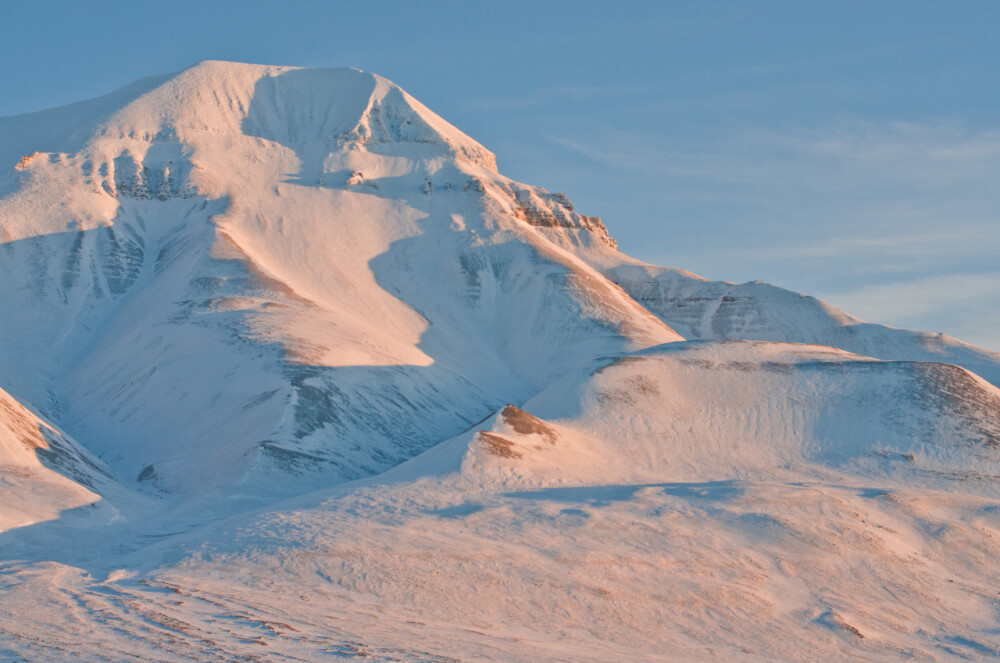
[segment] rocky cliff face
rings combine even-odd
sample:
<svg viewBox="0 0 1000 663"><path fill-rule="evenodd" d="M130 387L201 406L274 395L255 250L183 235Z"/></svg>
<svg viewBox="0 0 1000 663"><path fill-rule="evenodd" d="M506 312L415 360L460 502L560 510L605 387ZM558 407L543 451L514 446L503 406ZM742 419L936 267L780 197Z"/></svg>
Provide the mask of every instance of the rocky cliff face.
<svg viewBox="0 0 1000 663"><path fill-rule="evenodd" d="M502 188L513 199L514 216L533 226L549 228L582 229L592 234L595 239L613 249L617 249L617 242L613 239L599 217L585 216L576 212L572 204L563 193L551 193L539 188L527 188L512 184Z"/></svg>

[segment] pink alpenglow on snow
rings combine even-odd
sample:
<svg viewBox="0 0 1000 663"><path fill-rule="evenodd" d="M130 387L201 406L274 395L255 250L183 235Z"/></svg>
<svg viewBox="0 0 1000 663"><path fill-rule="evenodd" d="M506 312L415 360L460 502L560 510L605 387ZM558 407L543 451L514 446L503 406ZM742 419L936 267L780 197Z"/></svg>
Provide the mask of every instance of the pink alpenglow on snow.
<svg viewBox="0 0 1000 663"><path fill-rule="evenodd" d="M492 153L383 77L351 69L306 69L206 61L179 74L145 79L105 97L33 115L0 119L0 535L6 594L0 604L0 655L17 660L323 660L332 656L395 660L736 660L897 659L958 660L1000 656L994 611L1000 558L1000 355L943 336L866 323L813 298L759 282L735 285L644 263L622 254L601 219L577 212L566 196L503 177Z"/></svg>

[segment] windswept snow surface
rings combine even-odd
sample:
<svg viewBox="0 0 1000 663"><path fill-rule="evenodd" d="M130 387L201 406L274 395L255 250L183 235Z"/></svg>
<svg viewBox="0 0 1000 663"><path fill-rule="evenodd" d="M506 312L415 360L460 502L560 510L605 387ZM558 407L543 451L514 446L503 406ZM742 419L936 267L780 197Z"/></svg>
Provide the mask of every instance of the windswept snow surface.
<svg viewBox="0 0 1000 663"><path fill-rule="evenodd" d="M902 660L963 660L1000 656L996 625L999 545L1000 390L959 368L937 364L874 361L824 347L735 342L720 344L680 344L591 361L518 408L513 406L382 476L321 492L161 541L128 555L97 554L90 560L9 564L1 646L28 657L199 659L319 660L337 656L394 660Z"/></svg>
<svg viewBox="0 0 1000 663"><path fill-rule="evenodd" d="M942 336L866 324L812 298L760 283L735 285L641 263L618 252L601 220L579 214L565 197L500 176L493 155L387 80L352 69L316 70L205 62L177 75L146 79L103 98L0 123L0 280L0 660L673 660L961 660L1000 657L1000 483L1000 356Z"/></svg>

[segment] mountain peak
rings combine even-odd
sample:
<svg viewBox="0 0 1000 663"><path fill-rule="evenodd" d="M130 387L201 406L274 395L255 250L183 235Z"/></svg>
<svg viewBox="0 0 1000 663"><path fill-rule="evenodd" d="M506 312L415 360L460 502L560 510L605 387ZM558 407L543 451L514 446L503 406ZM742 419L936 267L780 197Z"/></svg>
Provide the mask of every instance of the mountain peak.
<svg viewBox="0 0 1000 663"><path fill-rule="evenodd" d="M3 225L4 238L11 239L63 231L67 225L88 228L111 222L118 211L114 200L120 193L141 197L229 197L238 205L242 195L284 182L323 187L333 182L347 182L355 171L367 181L409 173L423 181L445 166L455 173L455 184L461 188L468 177L496 176L495 156L386 78L351 68L312 69L207 60L176 74L143 80L98 99L39 113L0 119L0 158L8 164L0 170L0 194L41 190L62 192L61 200L52 199L47 215L23 215L9 198L3 206L12 218Z"/></svg>
<svg viewBox="0 0 1000 663"><path fill-rule="evenodd" d="M444 155L496 171L495 156L386 78L352 68L332 68L310 69L205 60L176 75L116 113L102 130L105 136L130 138L159 135L166 129L175 131L183 142L199 131L256 137L299 150L321 144L330 151L361 145L370 147L396 143L420 144L441 150Z"/></svg>
<svg viewBox="0 0 1000 663"><path fill-rule="evenodd" d="M573 253L576 245L614 252L601 221L578 214L564 196L511 181L495 171L494 156L385 78L353 69L307 69L206 61L144 88L101 100L102 119L76 132L89 137L65 150L33 145L9 166L0 196L0 299L12 309L34 310L36 317L4 321L0 384L29 403L53 403L46 415L113 460L115 471L151 489L185 492L250 481L277 488L294 473L353 478L377 472L434 443L440 433L457 434L504 402L519 402L585 357L645 347L682 338ZM219 451L217 468L191 461L206 444ZM223 441L206 439L222 420L242 422ZM355 416L363 400L380 414ZM162 404L183 401L184 418ZM405 443L397 441L395 425L409 430Z"/></svg>

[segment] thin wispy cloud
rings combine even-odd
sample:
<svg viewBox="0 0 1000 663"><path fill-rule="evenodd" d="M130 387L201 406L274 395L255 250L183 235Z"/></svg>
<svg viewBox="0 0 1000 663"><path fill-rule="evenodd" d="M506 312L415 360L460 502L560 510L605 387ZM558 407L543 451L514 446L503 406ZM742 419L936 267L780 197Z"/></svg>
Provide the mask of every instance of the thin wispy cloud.
<svg viewBox="0 0 1000 663"><path fill-rule="evenodd" d="M866 286L840 292L819 293L821 297L837 305L850 309L853 314L864 319L880 321L890 319L900 326L917 326L933 331L944 331L965 341L992 349L1000 349L1000 271L982 274L953 274Z"/></svg>
<svg viewBox="0 0 1000 663"><path fill-rule="evenodd" d="M859 314L888 315L899 318L918 316L937 312L943 308L967 306L971 303L978 308L985 301L1000 301L1000 271L986 274L954 274L867 286L841 292L827 293L831 298L846 299L851 301Z"/></svg>
<svg viewBox="0 0 1000 663"><path fill-rule="evenodd" d="M554 136L549 140L567 149L618 168L703 178L709 183L790 183L809 182L811 189L837 191L865 182L868 188L890 185L915 188L930 184L937 188L958 183L974 185L995 183L1000 159L1000 130L974 131L955 124L919 125L898 122L884 125L862 123L794 133L756 130L740 131L693 140L676 140L613 128L578 137Z"/></svg>
<svg viewBox="0 0 1000 663"><path fill-rule="evenodd" d="M580 103L590 100L615 98L632 95L639 95L648 91L649 86L639 85L614 86L608 85L559 85L537 90L528 94L499 97L483 97L468 99L459 105L459 111L466 112L486 113L547 107L568 102Z"/></svg>

